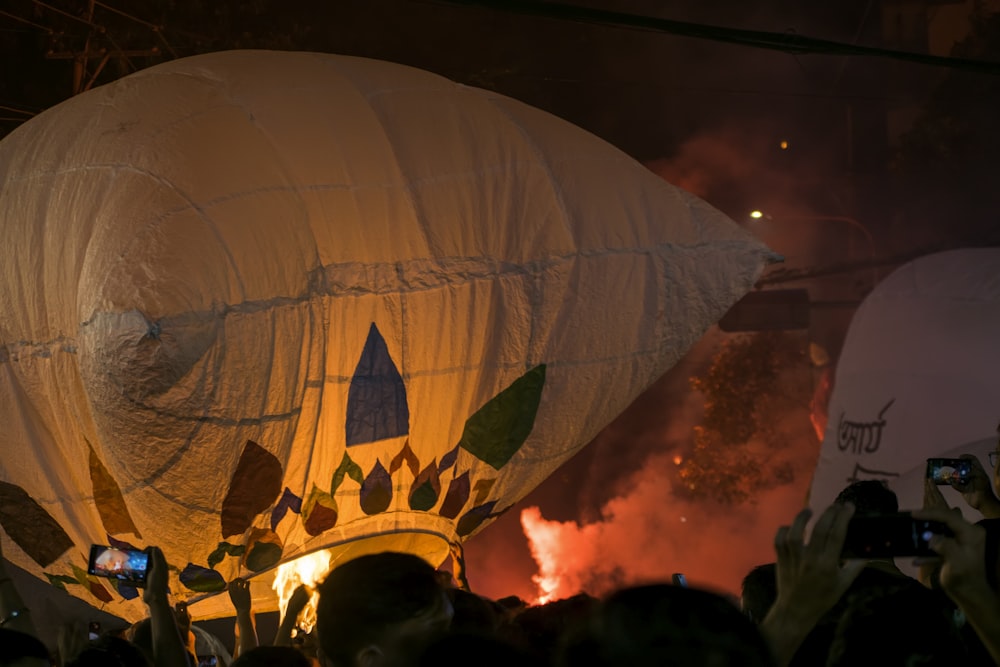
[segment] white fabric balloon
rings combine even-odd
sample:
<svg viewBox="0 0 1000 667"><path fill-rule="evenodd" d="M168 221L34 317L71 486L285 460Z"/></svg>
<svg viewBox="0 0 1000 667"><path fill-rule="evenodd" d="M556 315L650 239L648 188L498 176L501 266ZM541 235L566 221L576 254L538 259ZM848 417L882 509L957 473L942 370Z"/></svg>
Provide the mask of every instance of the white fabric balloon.
<svg viewBox="0 0 1000 667"><path fill-rule="evenodd" d="M159 545L174 568L171 592L201 618L233 613L226 595L212 597L236 576L251 576L257 609L276 608L266 574L277 565L321 548L338 547L337 558L387 548L413 551L435 564L528 492L605 426L753 285L771 253L719 212L664 182L613 147L562 120L501 95L456 84L433 74L388 62L322 54L242 51L211 54L169 62L76 97L40 115L0 142L0 447L0 471L6 556L37 575L129 619L146 613L132 589L84 572L90 543Z"/></svg>
<svg viewBox="0 0 1000 667"><path fill-rule="evenodd" d="M923 257L896 270L866 298L852 320L837 369L825 435L810 494L810 506L817 512L829 505L846 485L858 479L883 479L897 495L901 510L921 508L927 458L953 458L963 453L975 454L989 473L988 452L995 448L1000 382L1000 248L958 249ZM960 507L970 520L982 518L949 487L941 487L951 505Z"/></svg>

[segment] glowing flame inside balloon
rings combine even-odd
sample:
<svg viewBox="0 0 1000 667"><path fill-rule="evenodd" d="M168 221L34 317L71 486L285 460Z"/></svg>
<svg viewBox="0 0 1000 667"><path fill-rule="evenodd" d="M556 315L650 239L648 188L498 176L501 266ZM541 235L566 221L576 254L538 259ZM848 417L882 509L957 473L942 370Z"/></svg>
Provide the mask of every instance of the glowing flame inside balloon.
<svg viewBox="0 0 1000 667"><path fill-rule="evenodd" d="M273 587L278 597L281 618L284 619L292 595L299 586L306 585L312 593L310 598L299 616L297 627L308 634L315 625L318 594L315 590L319 583L323 581L332 568L330 550L321 550L277 567Z"/></svg>

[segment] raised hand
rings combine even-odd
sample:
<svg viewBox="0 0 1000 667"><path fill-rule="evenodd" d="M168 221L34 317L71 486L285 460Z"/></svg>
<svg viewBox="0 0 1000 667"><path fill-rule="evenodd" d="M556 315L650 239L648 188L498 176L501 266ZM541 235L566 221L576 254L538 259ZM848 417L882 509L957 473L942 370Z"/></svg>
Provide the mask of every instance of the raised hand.
<svg viewBox="0 0 1000 667"><path fill-rule="evenodd" d="M227 590L234 607L238 614L242 612L250 612L252 603L249 582L241 578L236 578L229 583Z"/></svg>
<svg viewBox="0 0 1000 667"><path fill-rule="evenodd" d="M964 484L956 481L950 483L960 493L971 508L978 510L985 518L1000 518L1000 502L995 493L991 477L985 470L977 457L971 454L962 454L960 458L970 461L971 469L969 481Z"/></svg>
<svg viewBox="0 0 1000 667"><path fill-rule="evenodd" d="M774 541L777 558L776 569L778 593L775 603L761 624L760 629L771 644L779 664L787 666L799 646L820 619L840 598L864 568L865 561L857 560L842 562L841 555L849 521L854 512L854 505L832 505L821 514L813 528L808 544L804 538L806 526L813 513L808 509L801 510L790 526L780 527Z"/></svg>
<svg viewBox="0 0 1000 667"><path fill-rule="evenodd" d="M912 513L917 518L943 522L952 532L953 536L935 535L929 542L930 548L941 556L943 562L940 571L940 582L943 589L962 610L970 623L995 661L1000 665L1000 598L990 584L987 568L997 566L996 562L986 563L986 530L981 526L971 524L964 519L958 511L936 510L920 510Z"/></svg>
<svg viewBox="0 0 1000 667"><path fill-rule="evenodd" d="M244 654L258 646L258 637L255 622L252 611L252 600L249 581L237 577L228 584L228 592L236 612L236 627L237 643L234 657Z"/></svg>

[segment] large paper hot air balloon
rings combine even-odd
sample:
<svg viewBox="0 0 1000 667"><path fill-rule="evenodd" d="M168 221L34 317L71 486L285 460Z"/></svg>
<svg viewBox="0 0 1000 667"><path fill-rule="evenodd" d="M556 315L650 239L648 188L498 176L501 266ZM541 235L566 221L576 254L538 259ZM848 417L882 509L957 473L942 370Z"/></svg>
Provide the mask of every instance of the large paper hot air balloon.
<svg viewBox="0 0 1000 667"><path fill-rule="evenodd" d="M831 503L842 488L859 479L882 479L896 492L902 509L921 508L927 458L975 454L989 473L988 453L995 448L997 423L1000 418L1000 275L1000 248L954 250L923 257L896 270L865 299L853 319L838 363L825 436L810 493L810 506L818 511ZM973 520L982 518L951 489L943 486L946 498Z"/></svg>
<svg viewBox="0 0 1000 667"><path fill-rule="evenodd" d="M664 371L755 282L771 252L707 204L667 184L608 144L546 113L505 97L404 66L359 58L306 53L226 52L169 62L76 97L40 115L0 142L0 421L2 520L6 556L39 577L130 619L146 613L134 590L84 572L90 543L160 545L172 566L171 589L200 618L232 613L227 596L212 596L236 576L250 576L257 609L276 608L266 575L277 565L331 546L336 558L382 549L410 550L437 564L562 464Z"/></svg>

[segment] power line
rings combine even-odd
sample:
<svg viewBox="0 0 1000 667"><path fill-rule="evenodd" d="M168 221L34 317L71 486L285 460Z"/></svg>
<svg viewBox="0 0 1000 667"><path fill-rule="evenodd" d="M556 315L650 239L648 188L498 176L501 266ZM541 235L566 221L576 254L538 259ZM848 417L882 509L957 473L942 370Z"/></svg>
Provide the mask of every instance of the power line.
<svg viewBox="0 0 1000 667"><path fill-rule="evenodd" d="M52 34L52 29L48 27L31 21L22 17L10 13L6 11L0 10L0 16L4 16L33 27L40 29L48 34Z"/></svg>
<svg viewBox="0 0 1000 667"><path fill-rule="evenodd" d="M858 45L803 36L795 33L782 33L732 28L672 20L551 2L534 2L530 0L422 0L436 4L476 6L494 10L578 22L667 33L681 36L779 51L790 54L850 55L887 58L932 66L963 70L992 75L1000 75L1000 62L964 59Z"/></svg>

